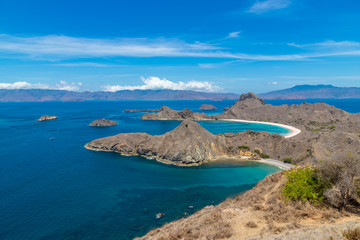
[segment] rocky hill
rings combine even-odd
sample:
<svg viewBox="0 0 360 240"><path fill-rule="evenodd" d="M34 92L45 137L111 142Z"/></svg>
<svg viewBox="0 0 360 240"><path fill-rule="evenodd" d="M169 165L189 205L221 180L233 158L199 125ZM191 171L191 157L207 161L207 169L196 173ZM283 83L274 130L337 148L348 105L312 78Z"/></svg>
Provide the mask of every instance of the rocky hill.
<svg viewBox="0 0 360 240"><path fill-rule="evenodd" d="M198 124L189 120L185 120L176 128L172 131L160 136L156 135L154 136L144 133L133 133L119 134L114 136L98 139L86 144L86 148L93 150L110 151L117 152L126 155L137 155L158 160L165 163L181 165L199 165L203 163L224 158L236 158L249 157L253 159L259 159L264 154L269 155L270 158L279 159L290 157L297 161L302 161L310 157L313 152L309 152L314 141L303 140L296 143L279 135L265 132L259 132L249 131L233 134L223 134L215 135L209 132Z"/></svg>
<svg viewBox="0 0 360 240"><path fill-rule="evenodd" d="M269 104L252 93L240 95L239 100L224 113L217 115L207 115L203 113L195 113L187 109L180 111L171 110L170 108L164 107L157 113L147 114L142 117L142 119L171 120L182 120L186 119L195 120L208 120L237 119L281 123L299 128L302 132L289 140L290 143L297 148L295 153L287 153L296 162L312 162L320 160L331 155L351 153L356 154L360 154L358 147L360 143L360 114L351 114L335 107L324 103L316 103L314 104L304 103L297 105L286 105L274 106ZM281 148L278 149L259 144L253 147L258 147L275 159L281 159L285 154ZM240 134L244 139L248 138L246 134ZM279 140L268 140L272 143ZM251 144L246 142L244 145Z"/></svg>
<svg viewBox="0 0 360 240"><path fill-rule="evenodd" d="M281 158L298 156L301 153L306 155L306 147L300 145L293 145L290 141L279 135L272 134L265 132L262 133L250 131L235 134L215 135L209 132L198 124L189 120L185 120L176 128L172 131L160 136L154 136L144 133L127 133L95 140L87 144L86 147L93 150L112 151L127 155L138 155L150 158L154 158L162 162L180 165L198 165L208 161L212 161L223 158L240 158L246 156L256 159L260 157L254 150L256 149L272 156Z"/></svg>
<svg viewBox="0 0 360 240"><path fill-rule="evenodd" d="M360 226L360 215L324 206L314 206L308 203L296 202L285 202L282 196L281 192L286 180L282 171L267 177L253 188L245 193L234 198L231 198L216 206L208 206L188 217L166 224L160 228L152 230L144 236L136 239L138 240L173 239L235 239L269 240L282 239L296 240L300 239L304 240L309 239L324 240L333 239L340 240L344 239L343 235L343 231L349 229L353 229Z"/></svg>

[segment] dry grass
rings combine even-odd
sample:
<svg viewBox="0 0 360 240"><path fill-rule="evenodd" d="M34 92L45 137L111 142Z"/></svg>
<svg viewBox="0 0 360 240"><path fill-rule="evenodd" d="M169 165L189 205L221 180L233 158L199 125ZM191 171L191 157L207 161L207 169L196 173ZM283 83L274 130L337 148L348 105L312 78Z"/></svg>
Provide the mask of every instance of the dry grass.
<svg viewBox="0 0 360 240"><path fill-rule="evenodd" d="M200 239L220 239L229 238L232 234L232 229L229 222L223 217L219 209L215 209L214 207L207 207L200 211L201 215L197 216L193 215L185 219L182 219L176 222L170 223L163 226L162 228L154 230L150 232L144 237L138 239L149 239L170 240L181 239L185 240Z"/></svg>
<svg viewBox="0 0 360 240"><path fill-rule="evenodd" d="M357 227L357 228L344 231L343 236L348 240L360 240L360 227Z"/></svg>
<svg viewBox="0 0 360 240"><path fill-rule="evenodd" d="M283 198L281 191L285 183L285 179L283 173L277 173L267 177L261 181L251 190L232 199L228 199L217 206L209 206L186 218L167 224L160 228L151 231L146 235L140 239L182 239L186 240L195 239L241 239L261 236L259 239L273 234L278 235L284 234L290 231L296 232L297 229L307 227L315 227L327 224L334 224L354 216L356 219L360 219L359 215L354 215L347 212L341 212L335 209L322 205L314 206L308 203L290 201L286 202Z"/></svg>

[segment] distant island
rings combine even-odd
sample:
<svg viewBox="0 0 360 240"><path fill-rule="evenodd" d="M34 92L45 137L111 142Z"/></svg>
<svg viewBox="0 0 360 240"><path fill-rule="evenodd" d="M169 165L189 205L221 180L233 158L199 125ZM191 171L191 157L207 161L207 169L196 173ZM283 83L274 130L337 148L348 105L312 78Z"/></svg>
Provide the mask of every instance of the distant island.
<svg viewBox="0 0 360 240"><path fill-rule="evenodd" d="M216 110L218 109L214 106L210 104L202 104L200 108L200 110Z"/></svg>
<svg viewBox="0 0 360 240"><path fill-rule="evenodd" d="M36 120L39 121L47 121L57 119L59 118L57 116L53 116L43 115L38 119Z"/></svg>
<svg viewBox="0 0 360 240"><path fill-rule="evenodd" d="M103 101L126 100L211 100L216 101L237 99L239 95L231 93L213 93L184 90L123 90L115 92L99 91L94 92L88 91L81 92L61 90L53 90L31 89L27 90L23 89L15 90L8 90L0 89L0 102L31 102L54 101L72 102L75 101L86 101L99 100Z"/></svg>
<svg viewBox="0 0 360 240"><path fill-rule="evenodd" d="M273 91L266 93L258 94L261 98L268 99L309 99L313 98L318 99L332 98L336 99L351 98L360 98L360 87L337 87L330 85L298 85L291 88L281 90Z"/></svg>
<svg viewBox="0 0 360 240"><path fill-rule="evenodd" d="M94 127L107 127L117 125L118 123L114 121L105 119L101 118L103 119L100 119L96 120L89 124L89 126Z"/></svg>

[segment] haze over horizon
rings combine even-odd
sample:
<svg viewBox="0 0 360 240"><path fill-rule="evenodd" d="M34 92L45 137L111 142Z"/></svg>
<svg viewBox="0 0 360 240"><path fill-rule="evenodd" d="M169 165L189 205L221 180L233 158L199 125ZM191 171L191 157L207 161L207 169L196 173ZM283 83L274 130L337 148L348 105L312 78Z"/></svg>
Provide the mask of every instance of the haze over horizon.
<svg viewBox="0 0 360 240"><path fill-rule="evenodd" d="M191 90L210 92L228 92L241 93L251 91L259 93L277 90L303 84L330 84L341 87L360 87L360 17L359 12L360 2L352 0L343 1L257 0L234 1L230 0L225 2L217 1L141 1L121 2L113 0L93 1L72 1L36 0L31 2L23 0L2 0L0 4L0 89L55 89L80 91L154 89Z"/></svg>

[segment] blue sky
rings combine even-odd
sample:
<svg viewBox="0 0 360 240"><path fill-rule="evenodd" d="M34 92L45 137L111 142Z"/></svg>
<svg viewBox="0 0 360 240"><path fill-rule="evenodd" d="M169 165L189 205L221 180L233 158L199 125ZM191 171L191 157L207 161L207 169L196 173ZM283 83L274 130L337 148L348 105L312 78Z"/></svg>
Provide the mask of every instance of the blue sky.
<svg viewBox="0 0 360 240"><path fill-rule="evenodd" d="M206 91L218 91L240 93L251 91L258 93L291 87L300 84L332 84L338 86L349 86L360 87L360 1L336 0L254 0L198 1L194 0L154 1L127 1L105 0L99 1L69 0L0 0L0 89L39 88L45 89L90 90L100 90L113 91L125 89L188 89Z"/></svg>

